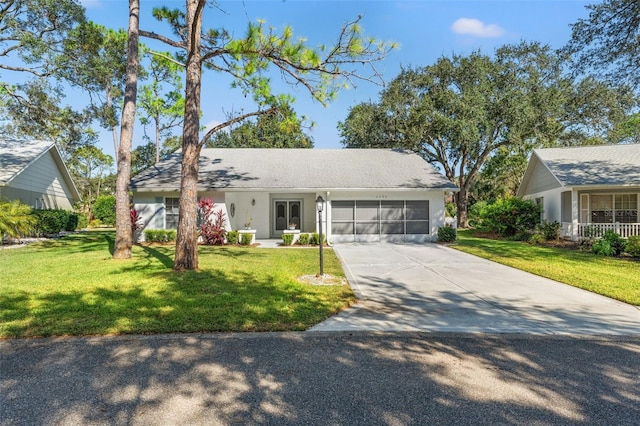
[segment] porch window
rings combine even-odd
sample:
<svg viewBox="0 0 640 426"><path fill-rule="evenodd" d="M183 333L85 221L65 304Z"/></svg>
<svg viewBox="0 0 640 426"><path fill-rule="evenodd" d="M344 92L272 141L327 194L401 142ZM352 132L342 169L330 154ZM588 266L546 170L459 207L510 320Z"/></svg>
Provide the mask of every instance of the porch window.
<svg viewBox="0 0 640 426"><path fill-rule="evenodd" d="M591 223L638 223L638 198L637 194L592 194L590 198L591 206Z"/></svg>
<svg viewBox="0 0 640 426"><path fill-rule="evenodd" d="M624 223L638 223L638 211L637 194L615 194L615 222Z"/></svg>
<svg viewBox="0 0 640 426"><path fill-rule="evenodd" d="M165 229L177 229L178 225L179 209L179 198L169 198L168 196L165 200Z"/></svg>

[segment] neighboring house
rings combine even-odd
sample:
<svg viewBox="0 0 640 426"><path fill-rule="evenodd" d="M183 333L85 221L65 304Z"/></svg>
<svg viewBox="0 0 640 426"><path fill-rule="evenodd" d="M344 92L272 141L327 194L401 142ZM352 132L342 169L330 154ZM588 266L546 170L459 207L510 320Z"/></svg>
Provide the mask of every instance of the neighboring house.
<svg viewBox="0 0 640 426"><path fill-rule="evenodd" d="M543 206L543 219L547 221L558 221L561 225L561 237L575 240L587 236L600 236L607 230L614 230L622 236L640 235L640 144L630 145L606 145L534 150L518 191L518 196L535 200Z"/></svg>
<svg viewBox="0 0 640 426"><path fill-rule="evenodd" d="M432 166L416 154L402 151L374 149L203 149L201 153L198 192L198 197L210 198L226 213L228 229L244 229L246 223L250 221L258 239L279 238L286 231L318 232L317 196L326 200L323 214L323 230L329 242L368 241L409 241L422 242L436 239L438 227L444 225L444 195L458 189ZM178 152L134 177L132 181L133 200L146 229L173 229L177 228L181 166L181 154Z"/></svg>
<svg viewBox="0 0 640 426"><path fill-rule="evenodd" d="M72 210L75 202L80 201L80 195L66 167L58 149L53 142L44 141L0 140L0 200L19 200L23 203L37 209L43 209L47 208Z"/></svg>

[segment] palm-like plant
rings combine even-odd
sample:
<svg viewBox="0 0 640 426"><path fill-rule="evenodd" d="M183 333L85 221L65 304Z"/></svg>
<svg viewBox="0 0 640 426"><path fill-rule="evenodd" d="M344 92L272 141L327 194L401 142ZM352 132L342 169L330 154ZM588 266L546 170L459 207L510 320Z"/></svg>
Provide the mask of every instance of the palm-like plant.
<svg viewBox="0 0 640 426"><path fill-rule="evenodd" d="M31 208L27 205L23 204L17 200L8 202L4 201L0 201L0 244L5 237L14 238L19 238L33 231L35 226L36 218L31 215Z"/></svg>

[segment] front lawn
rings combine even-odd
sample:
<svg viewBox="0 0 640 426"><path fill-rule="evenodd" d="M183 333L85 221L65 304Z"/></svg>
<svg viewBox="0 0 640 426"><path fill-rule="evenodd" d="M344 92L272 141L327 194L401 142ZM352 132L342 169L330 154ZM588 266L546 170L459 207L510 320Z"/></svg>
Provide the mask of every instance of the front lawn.
<svg viewBox="0 0 640 426"><path fill-rule="evenodd" d="M451 247L468 253L564 283L635 305L640 305L640 262L629 260L604 257L585 252L563 248L540 246L521 242L481 238L473 235L472 231L458 231L458 242Z"/></svg>
<svg viewBox="0 0 640 426"><path fill-rule="evenodd" d="M316 273L319 267L317 249L268 249L233 247L200 247L200 270L178 273L171 270L174 246L134 246L132 260L116 261L110 258L114 240L113 231L95 231L71 235L63 239L34 244L24 248L0 250L0 338L45 336L144 333L266 331L303 330L340 311L353 302L355 298L348 285L320 286L298 283L297 277ZM344 277L339 261L332 250L325 250L324 273Z"/></svg>

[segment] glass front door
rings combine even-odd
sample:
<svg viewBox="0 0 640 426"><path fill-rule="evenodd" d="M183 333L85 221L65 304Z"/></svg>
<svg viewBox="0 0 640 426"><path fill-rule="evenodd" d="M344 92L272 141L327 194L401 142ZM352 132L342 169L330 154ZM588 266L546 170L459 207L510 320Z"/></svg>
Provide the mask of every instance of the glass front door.
<svg viewBox="0 0 640 426"><path fill-rule="evenodd" d="M301 219L301 208L302 202L299 200L277 200L274 205L275 209L274 214L275 221L274 226L275 235L281 235L283 230L290 229L300 229Z"/></svg>

